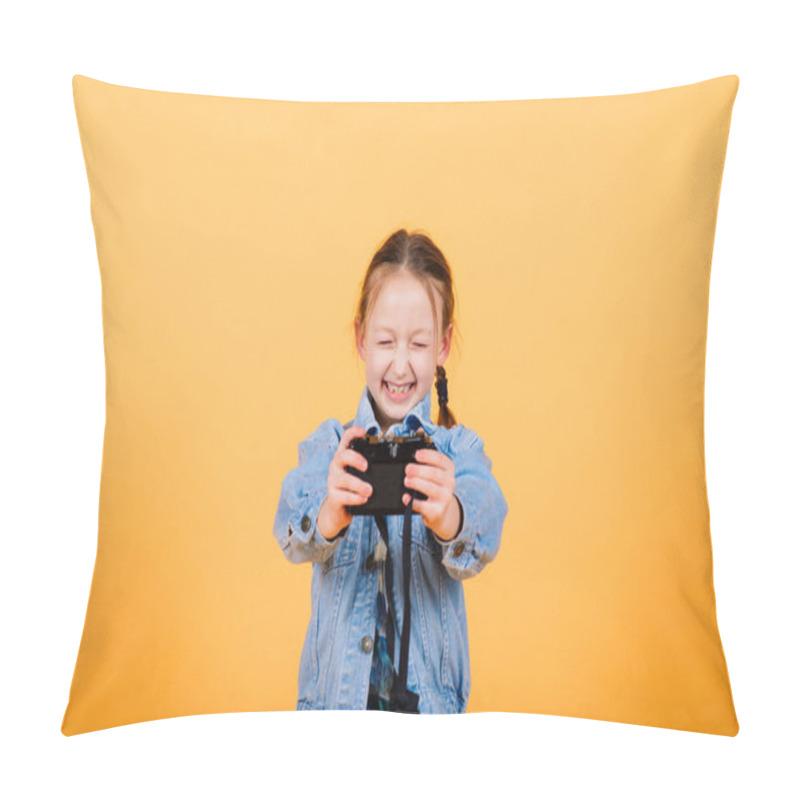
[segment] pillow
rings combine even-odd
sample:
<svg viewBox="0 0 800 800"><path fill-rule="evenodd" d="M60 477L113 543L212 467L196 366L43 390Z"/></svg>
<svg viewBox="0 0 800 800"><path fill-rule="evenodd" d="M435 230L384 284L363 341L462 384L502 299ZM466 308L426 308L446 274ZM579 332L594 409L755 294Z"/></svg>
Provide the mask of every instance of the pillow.
<svg viewBox="0 0 800 800"><path fill-rule="evenodd" d="M100 269L106 373L106 407L96 559L84 627L62 729L66 736L144 721L186 715L295 709L300 658L309 619L313 565L289 563L272 534L283 478L298 464L299 446L325 420L353 420L365 378L354 342L355 301L368 262L388 233L400 228L424 231L440 246L453 270L462 347L448 362L449 407L479 438L508 507L497 557L478 574L462 580L468 618L471 689L466 710L560 715L732 736L739 731L716 615L704 448L704 389L709 280L722 175L738 76L729 75L673 88L612 96L477 102L301 102L194 95L123 87L75 75L73 89Z"/></svg>

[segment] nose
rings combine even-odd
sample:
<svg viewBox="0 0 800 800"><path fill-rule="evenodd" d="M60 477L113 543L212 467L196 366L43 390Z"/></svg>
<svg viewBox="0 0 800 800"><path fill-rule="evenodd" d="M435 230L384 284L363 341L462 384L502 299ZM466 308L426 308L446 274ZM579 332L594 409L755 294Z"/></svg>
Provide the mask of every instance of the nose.
<svg viewBox="0 0 800 800"><path fill-rule="evenodd" d="M393 360L394 372L397 376L410 376L410 371L408 367L410 359L407 350L401 347L397 351Z"/></svg>

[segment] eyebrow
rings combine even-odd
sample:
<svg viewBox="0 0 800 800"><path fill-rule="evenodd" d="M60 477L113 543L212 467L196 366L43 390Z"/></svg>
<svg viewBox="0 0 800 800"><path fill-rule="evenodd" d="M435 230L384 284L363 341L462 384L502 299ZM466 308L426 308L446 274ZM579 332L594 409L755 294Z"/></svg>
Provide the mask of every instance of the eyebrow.
<svg viewBox="0 0 800 800"><path fill-rule="evenodd" d="M391 328L386 326L379 326L376 330L376 332L385 332L392 333L396 332ZM414 336L420 333L430 333L432 332L430 328L421 328L412 332L411 335Z"/></svg>

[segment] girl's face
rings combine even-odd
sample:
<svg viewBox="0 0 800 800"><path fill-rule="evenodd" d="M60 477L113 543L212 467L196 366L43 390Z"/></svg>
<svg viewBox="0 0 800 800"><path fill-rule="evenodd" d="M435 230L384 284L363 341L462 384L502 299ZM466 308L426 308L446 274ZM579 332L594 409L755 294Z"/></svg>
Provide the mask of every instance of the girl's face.
<svg viewBox="0 0 800 800"><path fill-rule="evenodd" d="M384 433L394 423L402 422L406 414L431 390L437 365L443 365L449 353L452 330L451 323L438 349L434 340L434 318L428 295L420 281L407 273L400 272L388 279L377 298L365 330L356 322L356 340L359 353L365 362L366 382L376 406L376 418ZM441 298L435 293L438 314L441 321Z"/></svg>

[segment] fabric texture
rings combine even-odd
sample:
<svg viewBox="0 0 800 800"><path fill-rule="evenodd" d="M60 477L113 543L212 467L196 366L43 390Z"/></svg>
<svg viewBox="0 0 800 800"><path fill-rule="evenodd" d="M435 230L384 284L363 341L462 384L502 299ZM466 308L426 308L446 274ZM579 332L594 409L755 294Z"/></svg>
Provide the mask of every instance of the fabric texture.
<svg viewBox="0 0 800 800"><path fill-rule="evenodd" d="M330 421L309 438L319 420L347 420L363 376L351 323L360 282L377 246L397 227L423 230L442 248L454 272L457 345L447 358L448 405L464 428L449 430L454 444L486 454L508 507L500 547L487 570L474 574L494 550L483 541L498 513L463 491L464 529L447 547L414 525L415 556L439 557L451 587L446 617L421 616L408 685L430 673L455 690L469 641L470 697L451 692L444 709L561 715L732 736L739 730L717 618L704 447L704 387L710 272L730 123L739 80L735 74L649 92L591 97L436 103L308 102L180 94L119 86L76 75L72 83L101 282L106 401L96 556L84 626L61 731L66 735L181 715L292 709L319 699L366 704L372 651L337 689L327 642L303 636L324 624L312 606L330 572L369 552L373 529L321 543L315 523L328 457L340 430ZM284 479L303 459L311 489L295 498L285 524L294 530L284 555L315 556L308 564L288 563L272 532ZM376 593L365 608L348 643L375 636ZM415 557L411 598L432 588ZM447 633L441 661L431 664L428 642Z"/></svg>

